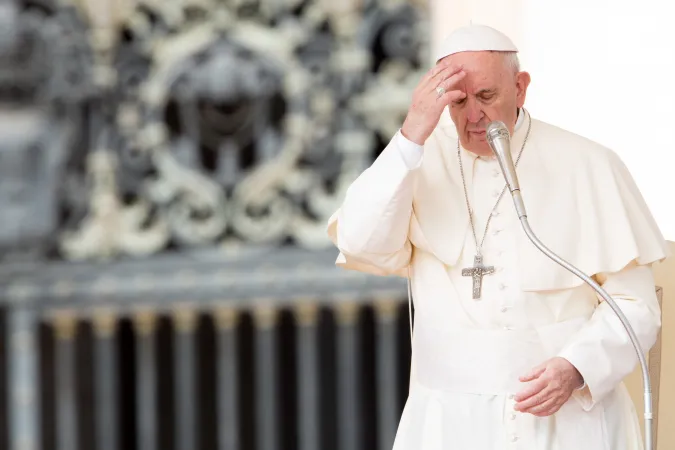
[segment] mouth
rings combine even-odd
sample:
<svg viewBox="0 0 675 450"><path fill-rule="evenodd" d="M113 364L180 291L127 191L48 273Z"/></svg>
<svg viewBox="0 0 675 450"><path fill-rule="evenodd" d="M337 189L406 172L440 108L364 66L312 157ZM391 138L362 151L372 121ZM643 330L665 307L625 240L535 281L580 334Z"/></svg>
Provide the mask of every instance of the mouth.
<svg viewBox="0 0 675 450"><path fill-rule="evenodd" d="M469 133L470 136L476 138L484 138L485 136L486 131L484 130L470 130Z"/></svg>

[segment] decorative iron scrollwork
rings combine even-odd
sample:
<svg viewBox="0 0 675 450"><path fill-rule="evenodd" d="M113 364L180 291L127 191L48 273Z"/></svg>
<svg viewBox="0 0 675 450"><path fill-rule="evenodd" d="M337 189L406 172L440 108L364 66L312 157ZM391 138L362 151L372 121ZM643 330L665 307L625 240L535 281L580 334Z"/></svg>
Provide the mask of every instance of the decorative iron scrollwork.
<svg viewBox="0 0 675 450"><path fill-rule="evenodd" d="M57 144L53 137L58 123L63 137L58 142L61 158L45 168L57 182L30 186L43 194L53 192L54 223L40 230L42 237L56 237L51 255L73 261L147 255L169 250L234 244L275 246L294 245L316 250L328 246L324 224L340 202L349 184L367 167L399 127L407 109L411 91L427 64L426 5L388 0L329 2L318 0L258 1L252 0L128 1L116 8L110 0L82 0L74 3L10 3L17 20L0 34L0 59L12 57L27 42L33 42L33 53L11 74L0 72L0 96L8 87L22 85L33 94L20 100L32 110L42 109L49 119L32 130L45 149L42 158ZM0 158L24 158L19 142L2 138ZM0 244L18 239L23 229L1 236ZM13 189L2 179L0 193Z"/></svg>

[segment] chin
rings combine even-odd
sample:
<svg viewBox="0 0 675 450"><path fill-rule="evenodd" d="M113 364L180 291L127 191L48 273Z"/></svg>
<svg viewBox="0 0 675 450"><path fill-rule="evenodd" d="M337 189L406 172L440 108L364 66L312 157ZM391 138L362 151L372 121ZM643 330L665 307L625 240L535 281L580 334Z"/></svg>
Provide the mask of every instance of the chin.
<svg viewBox="0 0 675 450"><path fill-rule="evenodd" d="M488 144L486 140L482 139L474 139L470 137L466 137L460 142L463 148L474 153L483 155L487 153L492 153L492 151Z"/></svg>

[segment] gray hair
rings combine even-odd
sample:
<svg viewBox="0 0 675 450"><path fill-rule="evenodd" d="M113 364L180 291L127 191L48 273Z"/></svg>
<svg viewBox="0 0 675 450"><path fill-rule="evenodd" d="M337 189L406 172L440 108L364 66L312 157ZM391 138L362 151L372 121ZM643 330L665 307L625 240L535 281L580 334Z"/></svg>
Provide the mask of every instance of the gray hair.
<svg viewBox="0 0 675 450"><path fill-rule="evenodd" d="M514 73L514 74L520 72L520 64L517 52L504 52L504 60L506 67Z"/></svg>

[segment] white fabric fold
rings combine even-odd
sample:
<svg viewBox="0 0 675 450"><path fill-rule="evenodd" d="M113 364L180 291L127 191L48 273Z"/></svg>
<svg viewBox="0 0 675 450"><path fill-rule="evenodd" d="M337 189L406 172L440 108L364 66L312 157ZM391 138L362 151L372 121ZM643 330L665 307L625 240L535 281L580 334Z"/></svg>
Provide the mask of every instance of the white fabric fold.
<svg viewBox="0 0 675 450"><path fill-rule="evenodd" d="M623 325L613 310L602 298L598 296L599 305L595 310L589 321L574 335L569 337L564 348L560 349L558 355L567 359L579 370L585 380L586 388L575 394L585 410L589 410L608 395L623 379L634 371L639 362L636 351ZM661 312L655 292L652 268L632 263L617 273L597 275L598 281L601 286L610 296L628 319L637 336L641 350L646 354L656 341L657 333L661 326Z"/></svg>

